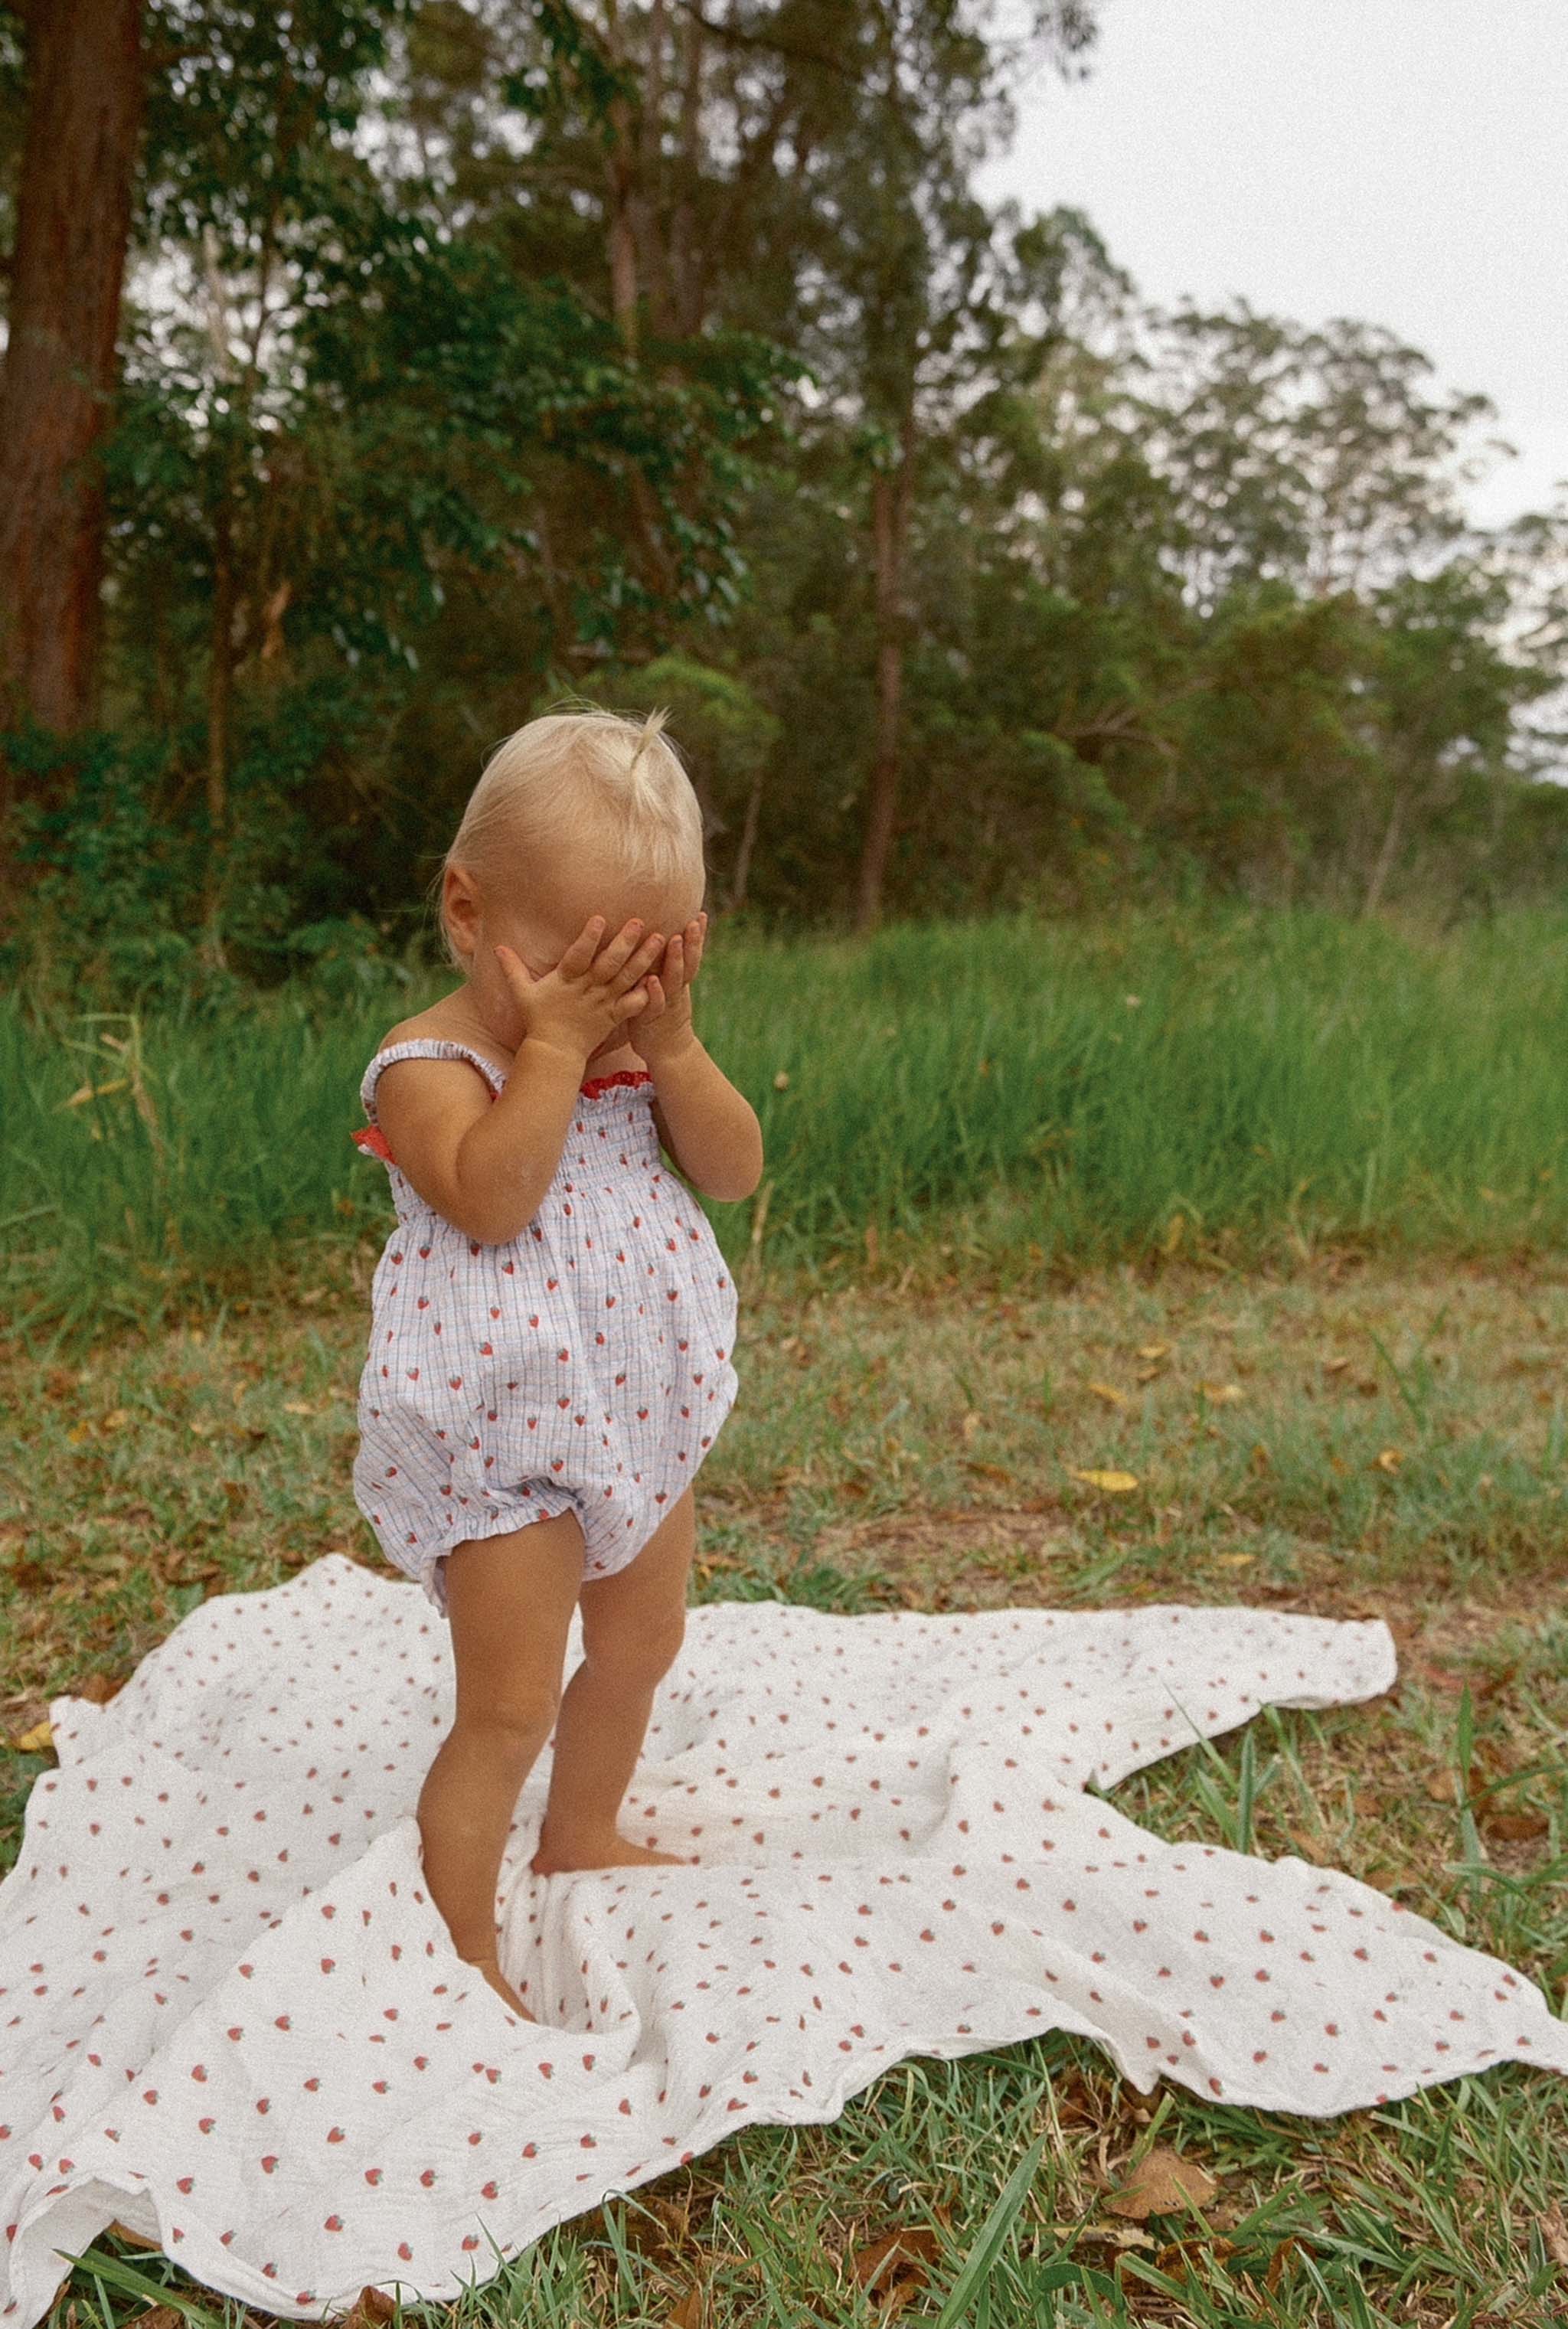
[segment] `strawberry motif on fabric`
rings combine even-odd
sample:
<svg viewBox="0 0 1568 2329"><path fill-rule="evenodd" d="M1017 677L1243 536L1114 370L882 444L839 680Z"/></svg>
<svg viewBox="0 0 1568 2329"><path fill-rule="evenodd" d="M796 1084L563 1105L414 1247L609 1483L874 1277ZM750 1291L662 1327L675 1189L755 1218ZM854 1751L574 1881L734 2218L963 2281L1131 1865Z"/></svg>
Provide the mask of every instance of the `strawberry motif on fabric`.
<svg viewBox="0 0 1568 2329"><path fill-rule="evenodd" d="M506 1075L476 1050L453 1039L417 1038L383 1049L367 1065L360 1092L369 1123L351 1137L386 1164L398 1219L372 1278L372 1330L359 1389L360 1445L353 1470L354 1496L386 1557L446 1615L445 1556L456 1544L515 1532L537 1520L572 1510L584 1529L586 1578L611 1574L634 1559L704 1460L739 1390L732 1358L738 1302L732 1276L698 1202L664 1165L652 1111L653 1077L640 1070L585 1080L555 1174L532 1221L505 1244L477 1242L428 1205L399 1167L375 1117L375 1086L392 1062L411 1057L465 1059L497 1098Z"/></svg>

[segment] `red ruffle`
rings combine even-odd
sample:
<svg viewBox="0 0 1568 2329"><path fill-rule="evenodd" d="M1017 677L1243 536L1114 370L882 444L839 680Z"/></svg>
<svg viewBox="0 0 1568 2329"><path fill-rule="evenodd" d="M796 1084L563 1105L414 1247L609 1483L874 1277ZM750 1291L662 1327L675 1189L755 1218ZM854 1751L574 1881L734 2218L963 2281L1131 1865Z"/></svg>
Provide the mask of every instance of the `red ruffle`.
<svg viewBox="0 0 1568 2329"><path fill-rule="evenodd" d="M634 1087L652 1082L650 1070L619 1070L608 1076L587 1080L580 1086L580 1097L592 1098L608 1089L621 1086ZM396 1163L380 1127L371 1126L354 1129L349 1136L363 1152L373 1155L390 1164ZM492 1100L498 1096L491 1089Z"/></svg>
<svg viewBox="0 0 1568 2329"><path fill-rule="evenodd" d="M590 1080L580 1086L580 1096L591 1098L607 1089L619 1086L637 1086L653 1081L650 1071L640 1070L617 1071L608 1076Z"/></svg>

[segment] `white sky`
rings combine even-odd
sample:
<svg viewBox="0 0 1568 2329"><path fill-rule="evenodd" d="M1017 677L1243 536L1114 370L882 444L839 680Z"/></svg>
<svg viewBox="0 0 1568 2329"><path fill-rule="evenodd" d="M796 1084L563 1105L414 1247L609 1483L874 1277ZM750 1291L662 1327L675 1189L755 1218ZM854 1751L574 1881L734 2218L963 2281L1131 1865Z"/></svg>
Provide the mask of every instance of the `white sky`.
<svg viewBox="0 0 1568 2329"><path fill-rule="evenodd" d="M1082 82L1042 71L1023 93L1015 150L984 174L984 191L1039 211L1064 202L1084 209L1146 299L1168 306L1186 293L1204 305L1243 295L1254 307L1315 325L1339 315L1382 323L1433 360L1428 389L1484 391L1498 409L1489 430L1517 448L1469 497L1474 521L1490 524L1551 503L1554 479L1568 480L1568 0L1102 0L1101 30Z"/></svg>

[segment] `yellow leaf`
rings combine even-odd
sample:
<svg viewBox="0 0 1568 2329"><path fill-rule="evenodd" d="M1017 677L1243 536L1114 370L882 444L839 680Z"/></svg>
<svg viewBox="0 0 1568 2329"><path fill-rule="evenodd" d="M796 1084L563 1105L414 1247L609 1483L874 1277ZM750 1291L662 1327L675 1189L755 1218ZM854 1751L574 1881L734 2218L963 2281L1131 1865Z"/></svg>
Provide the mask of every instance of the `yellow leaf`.
<svg viewBox="0 0 1568 2329"><path fill-rule="evenodd" d="M1105 2200L1105 2207L1118 2214L1138 2219L1207 2204L1214 2199L1219 2188L1216 2181L1196 2164L1165 2147L1156 2147L1141 2161L1125 2184Z"/></svg>
<svg viewBox="0 0 1568 2329"><path fill-rule="evenodd" d="M52 1746L52 1733L50 1721L46 1718L13 1740L12 1745L15 1751L25 1753L35 1753L46 1751Z"/></svg>
<svg viewBox="0 0 1568 2329"><path fill-rule="evenodd" d="M1171 1346L1167 1343L1156 1342L1138 1348L1136 1354L1139 1359L1148 1362L1157 1362L1168 1356Z"/></svg>
<svg viewBox="0 0 1568 2329"><path fill-rule="evenodd" d="M1239 1567L1250 1565L1258 1558L1253 1552L1239 1551L1214 1555L1215 1564L1223 1567Z"/></svg>
<svg viewBox="0 0 1568 2329"><path fill-rule="evenodd" d="M1115 1387L1102 1381L1090 1381L1087 1386L1090 1392L1108 1404L1119 1408L1125 1407L1128 1403L1127 1395Z"/></svg>
<svg viewBox="0 0 1568 2329"><path fill-rule="evenodd" d="M299 1400L286 1400L281 1402L282 1411L296 1415L308 1417L313 1416L316 1410L309 1402Z"/></svg>
<svg viewBox="0 0 1568 2329"><path fill-rule="evenodd" d="M777 1090L784 1090L788 1089L789 1084L789 1077L788 1071L781 1070L775 1074L773 1080L773 1088Z"/></svg>
<svg viewBox="0 0 1568 2329"><path fill-rule="evenodd" d="M980 1428L980 1419L977 1412L970 1411L965 1413L960 1423L960 1436L966 1444L970 1443Z"/></svg>
<svg viewBox="0 0 1568 2329"><path fill-rule="evenodd" d="M128 1088L128 1079L119 1078L95 1088L91 1083L85 1083L67 1099L58 1105L60 1108L72 1108L82 1104L94 1098Z"/></svg>
<svg viewBox="0 0 1568 2329"><path fill-rule="evenodd" d="M1246 1395L1242 1387L1234 1383L1216 1384L1204 1382L1199 1386L1210 1404L1231 1404L1243 1400Z"/></svg>
<svg viewBox="0 0 1568 2329"><path fill-rule="evenodd" d="M1124 1471L1101 1469L1082 1469L1067 1466L1069 1476L1108 1494L1126 1494L1136 1490L1140 1485L1138 1476Z"/></svg>
<svg viewBox="0 0 1568 2329"><path fill-rule="evenodd" d="M120 1429L130 1420L130 1411L123 1408L118 1408L105 1415L102 1419L100 1428L106 1431L113 1431Z"/></svg>
<svg viewBox="0 0 1568 2329"><path fill-rule="evenodd" d="M1130 2224L1053 2224L1049 2228L1053 2237L1062 2241L1075 2239L1086 2241L1110 2242L1119 2250L1134 2249L1155 2249L1158 2244L1149 2234Z"/></svg>
<svg viewBox="0 0 1568 2329"><path fill-rule="evenodd" d="M132 2246L156 2251L161 2248L161 2242L131 2230L117 2220L110 2222L106 2228L107 2231ZM160 2313L170 2308L154 2308Z"/></svg>
<svg viewBox="0 0 1568 2329"><path fill-rule="evenodd" d="M1375 1467L1390 1475L1396 1474L1403 1465L1403 1456L1401 1450L1392 1447L1382 1449L1374 1460Z"/></svg>

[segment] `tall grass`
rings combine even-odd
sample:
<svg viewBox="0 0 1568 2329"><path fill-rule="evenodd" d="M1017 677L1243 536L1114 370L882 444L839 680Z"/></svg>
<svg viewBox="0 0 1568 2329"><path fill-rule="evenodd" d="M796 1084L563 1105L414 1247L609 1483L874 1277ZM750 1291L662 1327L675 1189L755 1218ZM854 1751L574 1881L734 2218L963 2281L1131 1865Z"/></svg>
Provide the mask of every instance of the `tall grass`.
<svg viewBox="0 0 1568 2329"><path fill-rule="evenodd" d="M1488 1251L1557 1243L1568 1223L1568 916L1513 915L1439 938L1314 914L1266 912L1054 926L1029 917L890 929L866 941L718 935L699 983L699 1023L711 1050L759 1110L768 1157L757 1198L710 1209L723 1245L737 1263L751 1247L792 1260L862 1249L866 1235L979 1239L1023 1266L1208 1243L1243 1259L1280 1245L1342 1240ZM360 1072L387 1027L450 986L434 974L421 992L392 985L336 1003L306 982L271 993L231 1022L38 1021L17 997L0 1006L5 1132L0 1153L0 1284L17 1319L71 1332L152 1318L172 1304L237 1289L271 1259L308 1263L310 1247L379 1238L392 1220L383 1168L353 1148Z"/></svg>

